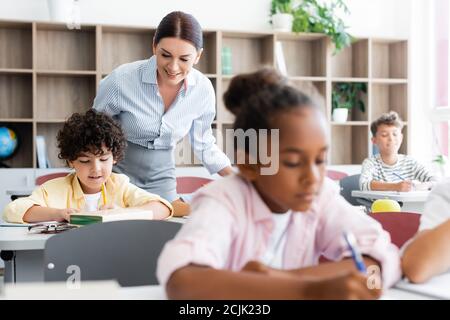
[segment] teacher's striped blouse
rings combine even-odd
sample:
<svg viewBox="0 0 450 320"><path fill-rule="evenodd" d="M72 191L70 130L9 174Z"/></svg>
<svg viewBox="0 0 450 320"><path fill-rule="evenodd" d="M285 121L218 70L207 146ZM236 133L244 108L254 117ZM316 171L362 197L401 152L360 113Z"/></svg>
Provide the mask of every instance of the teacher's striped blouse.
<svg viewBox="0 0 450 320"><path fill-rule="evenodd" d="M164 113L164 104L158 88L156 66L156 57L154 56L149 59L126 64L117 68L100 83L99 90L94 102L94 108L99 111L107 113L120 122L127 136L127 141L152 149L167 149L173 147L188 134L195 155L204 165L210 173L215 173L230 165L230 159L216 146L211 126L215 116L215 94L211 81L198 70L192 69L189 73L178 95L168 111Z"/></svg>

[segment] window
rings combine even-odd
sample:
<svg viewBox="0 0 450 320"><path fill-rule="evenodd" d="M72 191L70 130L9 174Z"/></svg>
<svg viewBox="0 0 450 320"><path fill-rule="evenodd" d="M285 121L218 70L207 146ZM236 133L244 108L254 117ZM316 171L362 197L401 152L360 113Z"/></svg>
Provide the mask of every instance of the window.
<svg viewBox="0 0 450 320"><path fill-rule="evenodd" d="M434 10L433 43L434 41L433 55L435 60L434 67L434 76L432 81L434 82L434 104L435 108L433 111L432 117L435 122L433 128L437 146L436 154L449 155L449 145L450 139L449 124L450 118L449 91L449 72L450 68L449 59L449 34L450 29L449 25L450 9L449 0L433 0Z"/></svg>

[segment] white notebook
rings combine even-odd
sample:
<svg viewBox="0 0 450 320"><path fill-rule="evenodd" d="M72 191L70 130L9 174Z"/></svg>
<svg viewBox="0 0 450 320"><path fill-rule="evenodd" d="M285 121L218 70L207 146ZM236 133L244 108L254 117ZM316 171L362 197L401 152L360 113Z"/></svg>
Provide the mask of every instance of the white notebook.
<svg viewBox="0 0 450 320"><path fill-rule="evenodd" d="M425 283L421 284L413 284L406 280L402 280L395 285L395 288L416 293L421 294L432 297L438 299L450 299L450 271L441 275L436 276L431 279Z"/></svg>
<svg viewBox="0 0 450 320"><path fill-rule="evenodd" d="M93 212L86 212L74 213L70 215L70 223L77 225L84 225L101 222L107 222L123 220L153 220L154 216L152 210L148 210L131 208L121 208L115 209L104 210Z"/></svg>

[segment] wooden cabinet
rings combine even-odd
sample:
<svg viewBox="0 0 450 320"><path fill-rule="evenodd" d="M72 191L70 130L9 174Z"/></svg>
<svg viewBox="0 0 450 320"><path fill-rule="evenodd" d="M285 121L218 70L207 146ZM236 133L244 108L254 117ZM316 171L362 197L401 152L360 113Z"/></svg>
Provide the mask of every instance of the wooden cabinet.
<svg viewBox="0 0 450 320"><path fill-rule="evenodd" d="M331 145L329 164L336 165L360 164L362 160L372 154L370 123L382 113L391 110L397 111L406 123L404 131L405 138L401 151L407 153L409 149L408 133L410 129L409 118L408 40L361 38L335 56L331 43L327 37L321 34L305 34L244 32L213 30L204 30L204 53L196 67L210 79L216 91L216 118L213 124L213 130L219 147L225 149L234 118L225 108L222 97L234 75L254 71L264 66L277 66L276 43L280 41L288 77L292 84L315 98L325 109L331 134ZM114 26L108 25L82 25L80 30L68 30L64 24L52 23L0 21L0 126L6 125L16 131L19 136L21 144L16 156L5 162L14 168L37 168L35 138L38 134L46 137L48 153L52 166L63 167L64 163L57 158L56 134L66 118L74 112L82 112L91 107L100 81L116 67L125 63L149 58L152 54L152 42L156 28ZM354 108L345 124L335 123L331 120L331 100L333 87L340 82L365 82L369 91L363 98L367 111L363 113ZM188 138L179 143L176 158L178 166L199 165L193 154L181 153L181 146L189 148ZM224 49L231 54L227 72L223 75L222 54ZM231 156L232 150L226 150Z"/></svg>

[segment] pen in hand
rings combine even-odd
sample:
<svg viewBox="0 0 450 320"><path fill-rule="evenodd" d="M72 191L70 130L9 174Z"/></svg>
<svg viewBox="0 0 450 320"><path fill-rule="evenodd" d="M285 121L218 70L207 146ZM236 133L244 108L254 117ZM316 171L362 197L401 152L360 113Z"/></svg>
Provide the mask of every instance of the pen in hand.
<svg viewBox="0 0 450 320"><path fill-rule="evenodd" d="M405 179L400 175L394 172L392 174L394 175L403 181L405 181Z"/></svg>
<svg viewBox="0 0 450 320"><path fill-rule="evenodd" d="M352 258L358 271L366 275L367 271L362 255L357 245L355 236L350 232L344 232L344 238L351 253L352 257Z"/></svg>

